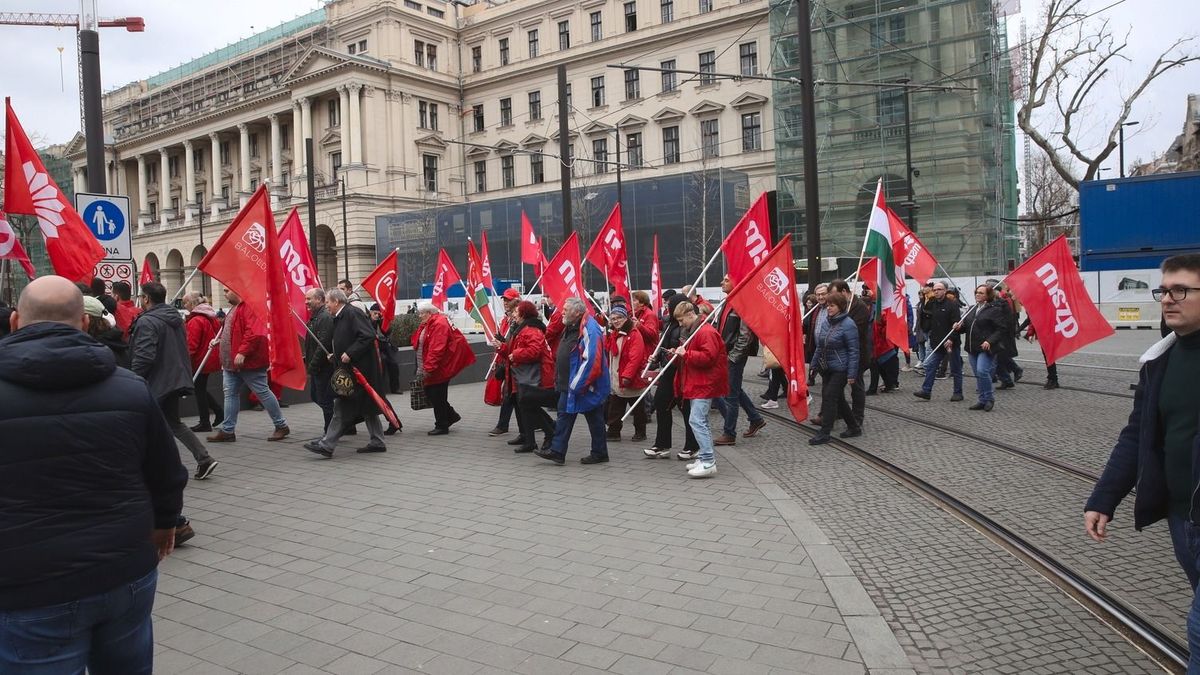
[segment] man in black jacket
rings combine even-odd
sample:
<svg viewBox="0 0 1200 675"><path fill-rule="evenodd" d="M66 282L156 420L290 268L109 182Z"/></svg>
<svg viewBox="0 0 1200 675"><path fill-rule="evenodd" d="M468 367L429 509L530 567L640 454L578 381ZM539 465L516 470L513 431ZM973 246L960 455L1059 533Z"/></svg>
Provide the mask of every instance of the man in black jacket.
<svg viewBox="0 0 1200 675"><path fill-rule="evenodd" d="M166 304L166 289L160 282L148 282L141 285L142 312L133 323L130 335L131 357L131 370L146 381L172 432L192 454L197 464L195 479L206 480L219 464L210 456L205 446L179 417L179 399L193 391L191 364L182 316L173 306Z"/></svg>
<svg viewBox="0 0 1200 675"><path fill-rule="evenodd" d="M859 362L857 372L848 372L848 376L852 381L850 385L851 407L859 427L862 426L865 413L865 387L862 375L869 369L873 351L873 327L874 315L873 308L854 294L849 284L843 280L835 280L829 284L829 292L841 293L848 301L847 310L849 317L856 325L859 337Z"/></svg>
<svg viewBox="0 0 1200 675"><path fill-rule="evenodd" d="M45 672L151 673L153 654L151 615L159 561L171 552L187 477L166 422L144 381L116 365L111 351L83 332L87 322L79 289L63 277L43 276L30 283L22 293L11 323L16 331L0 341L0 483L0 617L0 673Z"/></svg>
<svg viewBox="0 0 1200 675"><path fill-rule="evenodd" d="M304 355L309 381L310 394L313 401L323 411L323 431L327 431L334 412L335 397L329 381L336 367L328 357L332 350L332 342L334 321L325 308L326 296L324 289L314 288L305 293L306 304L310 312L304 344Z"/></svg>
<svg viewBox="0 0 1200 675"><path fill-rule="evenodd" d="M348 371L357 367L376 392L385 392L381 361L375 344L375 331L367 315L349 305L346 294L338 289L331 289L326 292L326 309L333 319L332 347L330 359L336 368L341 367ZM360 383L354 382L352 395L336 397L332 418L323 437L305 444L306 449L327 458L331 457L344 428L358 416L363 416L371 441L357 451L361 453L386 452L386 447L378 408Z"/></svg>
<svg viewBox="0 0 1200 675"><path fill-rule="evenodd" d="M744 370L749 357L758 355L758 339L751 330L740 318L730 305L726 304L721 309L719 330L727 352L729 379L729 392L721 406L724 422L722 435L712 440L715 446L731 446L735 444L739 407L745 410L750 424L743 437L754 437L767 423L743 389ZM721 287L726 296L733 289L734 283L729 275L725 275L721 283Z"/></svg>
<svg viewBox="0 0 1200 675"><path fill-rule="evenodd" d="M963 382L960 335L954 328L961 318L961 311L958 303L947 298L947 287L945 282L936 282L933 286L934 297L923 305L920 319L923 329L930 341L930 354L924 364L925 377L921 391L912 393L919 398L930 400L935 377L944 359L948 359L953 382L953 394L950 401L963 401ZM938 340L942 340L940 344L934 344Z"/></svg>

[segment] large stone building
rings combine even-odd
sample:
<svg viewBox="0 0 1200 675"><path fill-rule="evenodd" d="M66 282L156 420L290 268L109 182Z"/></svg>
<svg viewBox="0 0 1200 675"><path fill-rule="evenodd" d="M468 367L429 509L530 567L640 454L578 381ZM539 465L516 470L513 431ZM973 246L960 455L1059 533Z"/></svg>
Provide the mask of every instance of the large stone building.
<svg viewBox="0 0 1200 675"><path fill-rule="evenodd" d="M116 89L104 97L108 192L130 195L137 220L133 249L138 260L147 256L170 291L177 289L259 183L268 183L279 223L294 206L307 222L306 143L312 139L317 263L323 280L360 279L377 263L377 217L552 191L559 175L556 66L568 66L572 165L581 185L611 184L618 146L627 179L678 179L718 169L745 176L739 199L775 187L769 82L718 78L716 73L755 74L766 68L771 50L765 0L586 0L576 3L529 0L468 5L438 0L333 0L320 9L163 73ZM70 149L78 186L87 187L83 141L77 136ZM613 69L614 63L700 72L695 74ZM420 240L412 254L436 257L436 241ZM561 230L548 213L539 223Z"/></svg>

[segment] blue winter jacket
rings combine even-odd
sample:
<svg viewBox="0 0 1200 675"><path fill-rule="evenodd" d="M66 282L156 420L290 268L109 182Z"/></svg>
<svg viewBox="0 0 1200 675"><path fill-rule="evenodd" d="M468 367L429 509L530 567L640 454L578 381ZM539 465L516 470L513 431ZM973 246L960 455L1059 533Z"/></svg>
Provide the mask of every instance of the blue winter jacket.
<svg viewBox="0 0 1200 675"><path fill-rule="evenodd" d="M854 373L852 366L857 367L860 357L859 351L860 345L858 328L854 321L849 319L849 313L843 312L822 322L818 322L816 330L816 343L813 360L814 366L818 371L832 371Z"/></svg>
<svg viewBox="0 0 1200 675"><path fill-rule="evenodd" d="M606 358L603 332L594 318L586 315L581 326L579 342L570 355L570 379L568 387L566 413L581 413L590 411L605 403L610 393L610 380L608 359Z"/></svg>

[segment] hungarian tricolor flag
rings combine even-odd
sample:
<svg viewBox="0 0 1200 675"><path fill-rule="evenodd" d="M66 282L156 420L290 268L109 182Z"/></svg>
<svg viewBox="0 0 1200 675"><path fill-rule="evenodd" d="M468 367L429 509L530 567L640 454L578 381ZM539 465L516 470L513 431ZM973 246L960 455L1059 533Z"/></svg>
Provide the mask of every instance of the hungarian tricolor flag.
<svg viewBox="0 0 1200 675"><path fill-rule="evenodd" d="M626 245L623 230L620 204L616 204L585 255L586 259L603 272L607 281L614 288L614 295L629 299L630 293Z"/></svg>
<svg viewBox="0 0 1200 675"><path fill-rule="evenodd" d="M460 276L452 261L444 249L440 249L432 290L431 303L439 309L444 311L447 303L447 291L451 286L462 283Z"/></svg>
<svg viewBox="0 0 1200 675"><path fill-rule="evenodd" d="M9 259L18 262L22 267L29 279L33 280L36 276L34 268L28 256L11 225L7 220L3 211L0 211L0 259Z"/></svg>
<svg viewBox="0 0 1200 675"><path fill-rule="evenodd" d="M653 254L650 281L650 285L651 305L655 316L661 316L662 292L662 283L660 273L660 269L657 240L657 235L654 235L653 244Z"/></svg>
<svg viewBox="0 0 1200 675"><path fill-rule="evenodd" d="M154 272L150 263L149 257L148 255L144 258L139 276L138 288L140 289L141 285L155 281Z"/></svg>
<svg viewBox="0 0 1200 675"><path fill-rule="evenodd" d="M1114 330L1097 308L1089 296L1071 254L1065 235L1061 235L1007 276L1004 281L1025 307L1049 365L1084 346L1113 334Z"/></svg>
<svg viewBox="0 0 1200 675"><path fill-rule="evenodd" d="M876 320L883 318L886 322L886 335L889 341L904 352L909 351L907 316L907 305L904 293L904 270L897 264L893 251L892 229L883 193L883 182L880 178L869 222L863 257L878 258L872 286L875 290L874 306ZM867 279L859 277L865 284Z"/></svg>
<svg viewBox="0 0 1200 675"><path fill-rule="evenodd" d="M397 300L395 289L397 280L398 249L394 249L363 281L361 285L374 299L379 304L382 317L381 330L386 333L395 315Z"/></svg>
<svg viewBox="0 0 1200 675"><path fill-rule="evenodd" d="M464 288L465 302L465 307L472 317L484 327L485 335L490 338L496 336L498 331L496 322L490 308L490 299L483 281L482 262L473 242L468 237L468 274Z"/></svg>
<svg viewBox="0 0 1200 675"><path fill-rule="evenodd" d="M766 256L772 247L766 195L764 192L743 216L720 245L725 255L727 266L727 273L735 284L752 271Z"/></svg>
<svg viewBox="0 0 1200 675"><path fill-rule="evenodd" d="M551 299L555 306L561 308L566 299L574 297L584 300L585 294L581 272L581 261L577 233L572 232L555 256L550 260L542 277L542 286L545 293ZM585 301L589 314L594 313L593 305Z"/></svg>
<svg viewBox="0 0 1200 675"><path fill-rule="evenodd" d="M56 274L76 282L86 282L93 278L95 265L105 257L105 251L49 174L21 126L9 101L6 97L6 136L4 198L3 210L10 214L35 215L44 238L48 256Z"/></svg>
<svg viewBox="0 0 1200 675"><path fill-rule="evenodd" d="M805 373L802 316L802 308L794 279L794 268L789 234L785 236L730 292L726 300L760 340L777 358L788 382L787 395L788 407L797 421L802 422L808 419L807 384Z"/></svg>
<svg viewBox="0 0 1200 675"><path fill-rule="evenodd" d="M483 287L487 289L494 295L495 293L495 287L491 265L487 239L486 230L481 231L481 243L480 252L481 256L480 263L481 276Z"/></svg>
<svg viewBox="0 0 1200 675"><path fill-rule="evenodd" d="M289 304L293 312L293 323L301 340L307 336L306 320L310 315L305 299L306 293L315 288L322 288L315 262L312 257L305 232L296 208L293 207L279 233L280 257L284 265Z"/></svg>
<svg viewBox="0 0 1200 675"><path fill-rule="evenodd" d="M302 354L293 326L283 263L279 255L279 239L264 182L256 191L197 267L238 294L255 315L266 323L271 379L282 386L302 390L306 382L306 372Z"/></svg>
<svg viewBox="0 0 1200 675"><path fill-rule="evenodd" d="M938 265L937 261L922 243L895 212L888 207L887 211L893 244L893 254L898 266L903 270L903 274L898 278L903 281L904 275L910 276L923 285L932 277Z"/></svg>

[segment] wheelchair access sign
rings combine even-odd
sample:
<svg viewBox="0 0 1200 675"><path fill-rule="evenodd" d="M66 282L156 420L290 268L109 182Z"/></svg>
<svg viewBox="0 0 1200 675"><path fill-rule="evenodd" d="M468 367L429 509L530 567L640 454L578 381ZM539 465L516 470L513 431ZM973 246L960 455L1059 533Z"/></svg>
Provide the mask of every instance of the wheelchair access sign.
<svg viewBox="0 0 1200 675"><path fill-rule="evenodd" d="M129 224L129 198L124 196L88 193L75 193L75 206L84 223L106 251L105 260L132 260L131 231Z"/></svg>

